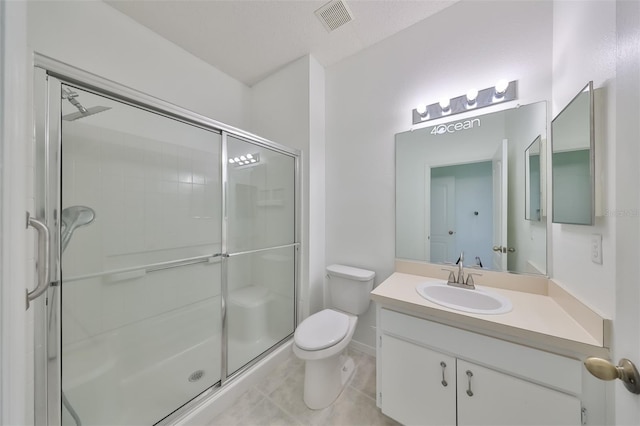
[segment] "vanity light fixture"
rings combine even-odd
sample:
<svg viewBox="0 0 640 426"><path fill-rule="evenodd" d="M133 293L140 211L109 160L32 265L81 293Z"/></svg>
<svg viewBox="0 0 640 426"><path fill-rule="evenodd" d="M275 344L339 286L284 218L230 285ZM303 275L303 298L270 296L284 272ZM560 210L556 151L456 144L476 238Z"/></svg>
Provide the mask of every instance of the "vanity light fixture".
<svg viewBox="0 0 640 426"><path fill-rule="evenodd" d="M468 106L472 106L476 104L476 101L479 93L477 89L471 89L467 92L466 97Z"/></svg>
<svg viewBox="0 0 640 426"><path fill-rule="evenodd" d="M415 108L416 112L420 115L420 117L424 119L425 118L428 116L428 112L426 104L422 104L420 105L419 105Z"/></svg>
<svg viewBox="0 0 640 426"><path fill-rule="evenodd" d="M495 88L495 96L499 98L503 97L506 94L509 84L508 80L502 79L496 83Z"/></svg>
<svg viewBox="0 0 640 426"><path fill-rule="evenodd" d="M436 103L420 106L412 110L412 124L418 124L427 121L437 119L447 115L452 115L468 111L470 109L478 109L517 99L517 81L499 80L494 86L480 90L475 89L471 89L464 95L449 99L443 99Z"/></svg>
<svg viewBox="0 0 640 426"><path fill-rule="evenodd" d="M236 167L251 165L259 162L259 154L246 154L244 155L237 156L228 159L228 163L233 165Z"/></svg>
<svg viewBox="0 0 640 426"><path fill-rule="evenodd" d="M444 98L439 101L439 105L443 113L446 113L450 111L450 99L449 99Z"/></svg>

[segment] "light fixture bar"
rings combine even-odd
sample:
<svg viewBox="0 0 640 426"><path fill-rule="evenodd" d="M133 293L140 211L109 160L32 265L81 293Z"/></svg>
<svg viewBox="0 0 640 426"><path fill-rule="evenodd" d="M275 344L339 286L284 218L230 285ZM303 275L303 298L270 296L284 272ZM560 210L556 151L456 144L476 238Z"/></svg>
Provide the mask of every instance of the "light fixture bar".
<svg viewBox="0 0 640 426"><path fill-rule="evenodd" d="M253 154L249 153L248 154L235 156L228 159L228 163L236 167L241 167L245 166L254 165L260 162L260 156L257 152Z"/></svg>
<svg viewBox="0 0 640 426"><path fill-rule="evenodd" d="M412 121L414 125L443 117L457 114L517 99L517 80L509 82L504 93L497 91L495 86L478 91L475 102L470 102L466 94L450 99L448 108L442 108L441 104L444 100L426 106L426 110L422 114L418 112L417 108L412 110Z"/></svg>

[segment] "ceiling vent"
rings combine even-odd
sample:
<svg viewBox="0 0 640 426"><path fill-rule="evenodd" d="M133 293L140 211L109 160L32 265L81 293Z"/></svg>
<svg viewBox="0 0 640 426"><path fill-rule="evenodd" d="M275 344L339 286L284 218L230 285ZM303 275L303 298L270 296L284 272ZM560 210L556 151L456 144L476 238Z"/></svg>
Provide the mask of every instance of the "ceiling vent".
<svg viewBox="0 0 640 426"><path fill-rule="evenodd" d="M315 11L316 15L328 32L330 32L351 21L354 19L351 11L345 2L341 0L332 0Z"/></svg>

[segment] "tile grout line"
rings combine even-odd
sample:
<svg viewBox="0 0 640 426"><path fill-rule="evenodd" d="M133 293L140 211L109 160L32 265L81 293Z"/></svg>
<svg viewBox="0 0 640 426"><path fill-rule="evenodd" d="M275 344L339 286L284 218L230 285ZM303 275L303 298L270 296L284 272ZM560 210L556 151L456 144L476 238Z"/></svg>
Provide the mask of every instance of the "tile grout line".
<svg viewBox="0 0 640 426"><path fill-rule="evenodd" d="M372 397L366 393L364 391L357 388L351 385L349 385L349 387L366 397L371 400L377 403L376 398Z"/></svg>
<svg viewBox="0 0 640 426"><path fill-rule="evenodd" d="M296 416L291 413L287 410L282 407L278 403L268 396L265 396L265 399L268 399L275 406L290 418L292 419L297 423L302 425L306 424L302 421Z"/></svg>

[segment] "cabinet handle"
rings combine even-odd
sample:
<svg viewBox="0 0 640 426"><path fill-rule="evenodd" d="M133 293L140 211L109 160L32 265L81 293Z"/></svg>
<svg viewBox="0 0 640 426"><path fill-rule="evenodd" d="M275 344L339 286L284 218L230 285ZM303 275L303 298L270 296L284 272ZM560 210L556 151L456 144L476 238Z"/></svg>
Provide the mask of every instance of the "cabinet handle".
<svg viewBox="0 0 640 426"><path fill-rule="evenodd" d="M471 389L471 378L473 375L473 374L469 369L468 371L467 369L466 374L468 378L468 388L466 392L469 397L473 397L473 393Z"/></svg>
<svg viewBox="0 0 640 426"><path fill-rule="evenodd" d="M442 379L441 384L445 387L449 385L445 379L445 375L446 363L444 362L440 362L440 366L442 367Z"/></svg>

